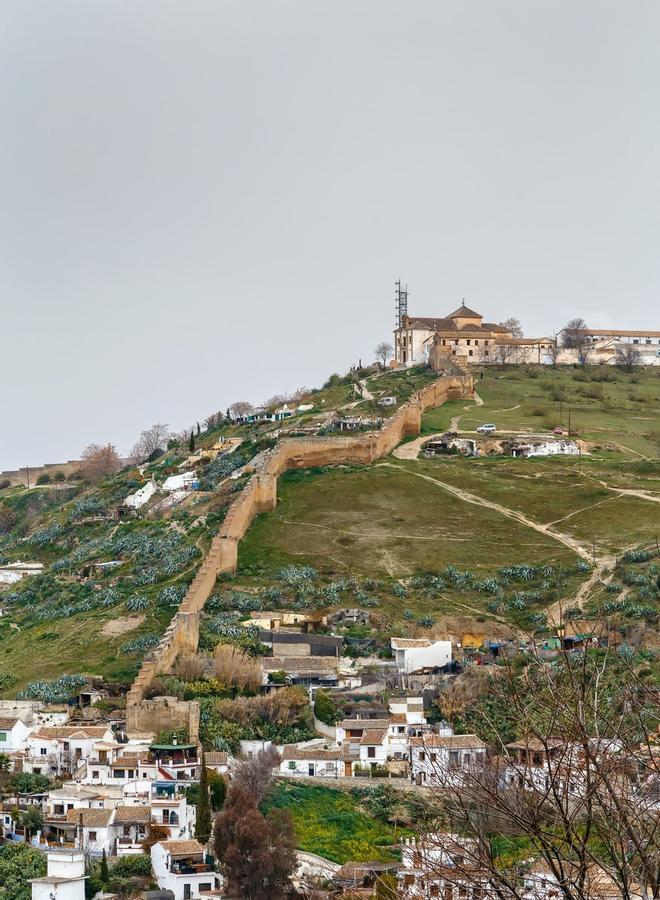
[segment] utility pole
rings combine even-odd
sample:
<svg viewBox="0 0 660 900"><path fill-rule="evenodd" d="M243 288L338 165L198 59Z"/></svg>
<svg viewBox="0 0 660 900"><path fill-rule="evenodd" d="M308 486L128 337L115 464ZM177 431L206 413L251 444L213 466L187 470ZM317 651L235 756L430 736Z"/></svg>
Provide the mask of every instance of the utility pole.
<svg viewBox="0 0 660 900"><path fill-rule="evenodd" d="M578 473L580 477L581 475L581 454L582 456L581 449L581 448L578 444Z"/></svg>
<svg viewBox="0 0 660 900"><path fill-rule="evenodd" d="M592 537L592 556L594 567L596 564L596 551L595 534L593 534Z"/></svg>
<svg viewBox="0 0 660 900"><path fill-rule="evenodd" d="M29 468L30 467L26 466L26 476L27 486L28 490L30 486L29 475Z"/></svg>
<svg viewBox="0 0 660 900"><path fill-rule="evenodd" d="M395 295L396 317L396 327L399 328L402 326L403 318L407 316L408 309L407 305L408 297L408 286L402 287L401 281L399 278L395 283Z"/></svg>
<svg viewBox="0 0 660 900"><path fill-rule="evenodd" d="M570 439L571 433L571 408L569 405L568 412L568 435Z"/></svg>

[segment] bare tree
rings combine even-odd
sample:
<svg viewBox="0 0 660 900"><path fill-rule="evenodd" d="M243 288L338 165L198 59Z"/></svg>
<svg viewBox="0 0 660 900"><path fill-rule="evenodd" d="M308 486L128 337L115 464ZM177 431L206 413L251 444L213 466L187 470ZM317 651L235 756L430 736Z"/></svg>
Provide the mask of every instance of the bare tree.
<svg viewBox="0 0 660 900"><path fill-rule="evenodd" d="M85 449L81 455L81 471L84 478L92 482L98 481L108 476L117 472L121 467L121 461L114 446L110 444L105 445L89 444Z"/></svg>
<svg viewBox="0 0 660 900"><path fill-rule="evenodd" d="M142 431L138 440L130 452L129 457L132 463L138 463L147 459L158 450L163 450L166 448L168 439L170 435L169 425L161 423L156 423L149 428Z"/></svg>
<svg viewBox="0 0 660 900"><path fill-rule="evenodd" d="M394 351L392 345L383 341L376 346L374 353L382 368L386 368L387 364L394 354Z"/></svg>
<svg viewBox="0 0 660 900"><path fill-rule="evenodd" d="M267 748L261 750L251 757L241 760L236 766L233 773L232 786L238 789L243 787L258 805L268 793L273 783L273 771L280 763L281 757L276 748L272 745Z"/></svg>
<svg viewBox="0 0 660 900"><path fill-rule="evenodd" d="M523 330L520 322L516 317L511 317L499 323L499 325L507 329L513 338L523 338Z"/></svg>
<svg viewBox="0 0 660 900"><path fill-rule="evenodd" d="M631 343L620 343L616 345L615 356L616 364L621 367L630 372L634 366L639 365L641 360L641 354L637 346Z"/></svg>
<svg viewBox="0 0 660 900"><path fill-rule="evenodd" d="M212 429L221 425L224 420L224 415L221 411L217 411L219 412L213 413L204 419L204 426L206 431L212 430Z"/></svg>
<svg viewBox="0 0 660 900"><path fill-rule="evenodd" d="M588 337L587 331L588 331L586 322L581 318L575 318L570 320L561 332L562 338L562 344L565 348L576 349L583 345L587 341Z"/></svg>
<svg viewBox="0 0 660 900"><path fill-rule="evenodd" d="M561 350L559 346L558 342L555 338L549 346L548 350L548 354L551 359L553 368L557 368L556 367Z"/></svg>
<svg viewBox="0 0 660 900"><path fill-rule="evenodd" d="M590 342L586 341L584 343L577 347L577 357L579 365L584 368L589 362L593 353L593 346Z"/></svg>
<svg viewBox="0 0 660 900"><path fill-rule="evenodd" d="M454 765L450 754L434 753L432 794L437 820L424 841L428 851L422 866L427 883L434 880L446 897L443 885L481 884L493 897L523 900L553 896L540 888L548 882L562 900L587 900L600 895L597 885L609 884L613 888L606 896L656 898L660 896L660 817L657 798L660 781L659 759L651 740L657 717L657 699L633 665L608 652L586 652L580 657L563 653L553 666L534 660L520 677L511 669L492 681L487 698L479 706L484 735L490 741L490 755ZM522 855L502 853L502 841L492 840L495 834L526 849ZM519 739L513 742L504 737L500 715L504 715Z"/></svg>
<svg viewBox="0 0 660 900"><path fill-rule="evenodd" d="M237 401L229 407L228 411L232 418L233 419L246 415L252 412L254 408L252 404L246 401Z"/></svg>
<svg viewBox="0 0 660 900"><path fill-rule="evenodd" d="M505 337L496 339L496 342L488 347L493 363L503 366L517 363L520 355L519 348L515 341Z"/></svg>

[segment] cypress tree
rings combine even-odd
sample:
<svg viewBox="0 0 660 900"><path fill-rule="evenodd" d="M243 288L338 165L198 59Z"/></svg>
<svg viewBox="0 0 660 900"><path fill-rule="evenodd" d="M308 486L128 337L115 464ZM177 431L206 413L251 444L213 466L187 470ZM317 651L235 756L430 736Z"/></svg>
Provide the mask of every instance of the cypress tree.
<svg viewBox="0 0 660 900"><path fill-rule="evenodd" d="M100 867L100 879L103 884L107 885L109 881L109 871L106 853L104 848L102 856Z"/></svg>
<svg viewBox="0 0 660 900"><path fill-rule="evenodd" d="M199 796L197 807L195 830L194 834L196 839L203 845L207 844L211 834L212 828L212 818L210 804L208 777L205 765L205 758L202 751L200 780L199 783Z"/></svg>
<svg viewBox="0 0 660 900"><path fill-rule="evenodd" d="M191 430L189 442L189 449L192 454L195 450L195 440L193 431Z"/></svg>

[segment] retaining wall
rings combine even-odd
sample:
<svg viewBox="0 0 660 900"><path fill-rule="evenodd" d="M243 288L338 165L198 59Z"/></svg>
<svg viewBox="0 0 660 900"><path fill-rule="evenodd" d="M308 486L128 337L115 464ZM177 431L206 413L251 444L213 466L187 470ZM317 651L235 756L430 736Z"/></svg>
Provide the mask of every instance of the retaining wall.
<svg viewBox="0 0 660 900"><path fill-rule="evenodd" d="M235 571L238 555L238 545L257 514L275 508L277 500L277 480L285 470L348 463L369 464L391 452L403 439L420 434L422 413L427 409L441 405L448 399L473 397L473 380L470 375L441 377L417 393L377 431L344 437L296 438L282 440L272 451L266 452L255 465L255 473L230 508L179 608L149 659L145 660L127 696L127 726L129 735L146 733L154 720L152 708L144 698L157 674L170 671L179 653L197 651L201 612L216 583L219 572ZM178 708L187 725L188 716L181 703Z"/></svg>

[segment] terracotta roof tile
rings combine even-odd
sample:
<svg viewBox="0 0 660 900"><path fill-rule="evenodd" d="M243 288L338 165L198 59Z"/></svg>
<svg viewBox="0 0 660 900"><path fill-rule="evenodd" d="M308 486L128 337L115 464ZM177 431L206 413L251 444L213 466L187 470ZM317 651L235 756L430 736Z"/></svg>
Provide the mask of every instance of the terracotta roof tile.
<svg viewBox="0 0 660 900"><path fill-rule="evenodd" d="M382 743L386 733L386 729L368 729L362 736L360 741L361 745L382 745Z"/></svg>
<svg viewBox="0 0 660 900"><path fill-rule="evenodd" d="M104 738L111 730L109 726L53 726L49 727L42 727L30 737L37 739L49 740L66 739L85 739Z"/></svg>
<svg viewBox="0 0 660 900"><path fill-rule="evenodd" d="M81 809L71 809L67 811L67 822L73 824L78 824L82 821L83 827L104 827L108 825L112 817L114 810L111 809L83 808Z"/></svg>
<svg viewBox="0 0 660 900"><path fill-rule="evenodd" d="M9 730L13 729L18 721L21 721L17 718L10 718L0 718L0 729L4 729Z"/></svg>
<svg viewBox="0 0 660 900"><path fill-rule="evenodd" d="M162 847L173 856L186 856L204 853L204 848L197 840L173 840L160 842Z"/></svg>
<svg viewBox="0 0 660 900"><path fill-rule="evenodd" d="M114 823L139 823L141 824L150 822L151 818L151 810L149 806L142 806L136 805L134 806L118 806L116 809Z"/></svg>
<svg viewBox="0 0 660 900"><path fill-rule="evenodd" d="M442 736L434 734L431 734L418 737L411 737L410 742L411 746L453 749L486 749L486 744L476 735L472 734L464 735Z"/></svg>

